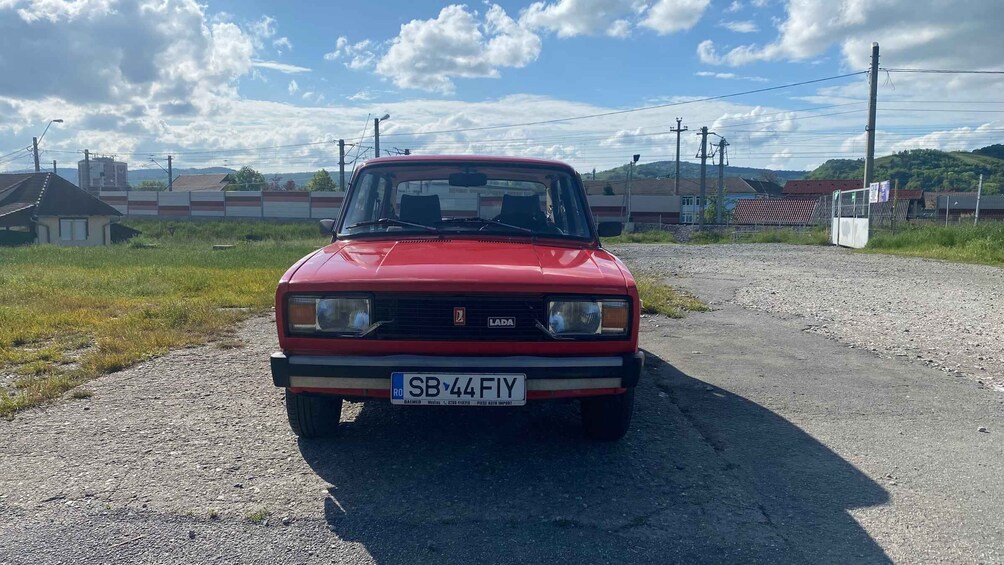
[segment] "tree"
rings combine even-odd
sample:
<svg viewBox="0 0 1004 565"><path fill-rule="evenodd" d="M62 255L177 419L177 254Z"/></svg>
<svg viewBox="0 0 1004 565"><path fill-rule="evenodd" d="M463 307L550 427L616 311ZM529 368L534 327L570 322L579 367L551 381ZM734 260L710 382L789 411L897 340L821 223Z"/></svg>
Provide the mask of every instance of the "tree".
<svg viewBox="0 0 1004 565"><path fill-rule="evenodd" d="M152 180L148 179L140 182L134 187L135 190L142 191L162 191L167 189L167 185L164 181L156 180Z"/></svg>
<svg viewBox="0 0 1004 565"><path fill-rule="evenodd" d="M325 169L321 169L307 182L306 189L311 192L318 191L334 191L339 189L330 175Z"/></svg>
<svg viewBox="0 0 1004 565"><path fill-rule="evenodd" d="M603 189L603 194L606 195L614 195L615 193L613 187L609 184L607 184Z"/></svg>
<svg viewBox="0 0 1004 565"><path fill-rule="evenodd" d="M707 202L704 212L704 219L706 224L717 224L717 214L718 200L717 195L712 196L708 195ZM725 207L722 214L722 220L723 224L727 224L731 223L732 215L732 211Z"/></svg>
<svg viewBox="0 0 1004 565"><path fill-rule="evenodd" d="M294 180L288 180L284 185L283 190L288 191L294 191L298 190L298 188Z"/></svg>
<svg viewBox="0 0 1004 565"><path fill-rule="evenodd" d="M244 166L237 172L232 174L232 183L225 188L225 190L232 191L258 191L265 190L268 185L263 175L257 171L248 166Z"/></svg>

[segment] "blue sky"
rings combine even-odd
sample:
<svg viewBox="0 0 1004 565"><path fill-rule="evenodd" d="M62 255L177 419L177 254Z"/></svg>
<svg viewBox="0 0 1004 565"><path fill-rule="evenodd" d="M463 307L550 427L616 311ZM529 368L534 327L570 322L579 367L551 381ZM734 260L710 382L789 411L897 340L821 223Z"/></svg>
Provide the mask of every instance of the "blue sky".
<svg viewBox="0 0 1004 565"><path fill-rule="evenodd" d="M688 101L866 70L872 40L882 43L884 68L1000 69L1004 43L997 6L991 0L885 0L854 5L821 0L527 0L460 4L391 0L376 3L234 0L10 0L0 3L0 72L9 79L0 84L0 170L15 170L31 163L23 148L56 116L65 120L51 128L42 143L44 161L76 162L83 149L119 157L135 168L151 167L150 158L173 154L179 166L250 165L267 172L330 168L337 160L336 139L359 143L349 158L372 157L371 117L392 114L382 128L384 149L408 148L417 153L497 153L563 159L584 170L614 166L641 152L643 162L674 158L675 137L668 132L679 115L690 129L683 142L683 158L693 160L697 147L696 130L705 125L729 139L731 165L807 169L829 159L863 156L867 79L866 75L707 102ZM1002 140L1001 76L881 74L878 153L916 148L971 149ZM680 102L678 106L538 125L521 124Z"/></svg>

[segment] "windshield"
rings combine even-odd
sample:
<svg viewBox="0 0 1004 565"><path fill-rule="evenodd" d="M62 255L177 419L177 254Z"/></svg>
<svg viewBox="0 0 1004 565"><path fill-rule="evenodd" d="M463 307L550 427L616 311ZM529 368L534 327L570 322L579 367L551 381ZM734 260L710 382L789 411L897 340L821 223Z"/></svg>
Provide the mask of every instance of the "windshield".
<svg viewBox="0 0 1004 565"><path fill-rule="evenodd" d="M569 173L560 169L528 165L510 166L494 164L462 163L431 163L427 164L392 164L368 168L355 179L348 196L338 233L339 237L389 233L483 233L582 239L593 238L584 196L576 178Z"/></svg>

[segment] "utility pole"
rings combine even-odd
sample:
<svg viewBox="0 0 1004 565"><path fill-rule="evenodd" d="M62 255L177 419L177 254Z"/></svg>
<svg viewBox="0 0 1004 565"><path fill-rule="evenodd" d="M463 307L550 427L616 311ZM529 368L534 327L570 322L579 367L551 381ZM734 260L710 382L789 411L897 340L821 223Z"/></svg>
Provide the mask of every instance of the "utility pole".
<svg viewBox="0 0 1004 565"><path fill-rule="evenodd" d="M870 83L869 106L869 111L867 131L867 145L864 171L863 188L868 188L873 178L874 170L876 114L879 58L879 44L873 41L872 50L871 67L869 77Z"/></svg>
<svg viewBox="0 0 1004 565"><path fill-rule="evenodd" d="M338 139L339 155L339 189L345 191L345 144L344 139Z"/></svg>
<svg viewBox="0 0 1004 565"><path fill-rule="evenodd" d="M724 195L724 171L726 155L726 147L729 145L725 138L721 138L718 145L719 172L718 179L718 187L716 209L716 224L721 225L723 221Z"/></svg>
<svg viewBox="0 0 1004 565"><path fill-rule="evenodd" d="M53 173L58 175L57 167L57 163L56 160L53 160Z"/></svg>
<svg viewBox="0 0 1004 565"><path fill-rule="evenodd" d="M35 172L40 172L40 167L38 147L38 138L33 136L33 148L34 164Z"/></svg>
<svg viewBox="0 0 1004 565"><path fill-rule="evenodd" d="M677 124L677 128L669 130L677 134L676 149L675 181L674 188L674 195L679 197L680 167L680 145L681 133L684 131L688 131L688 127L681 128L682 117L676 118Z"/></svg>
<svg viewBox="0 0 1004 565"><path fill-rule="evenodd" d="M627 216L627 223L631 222L632 207L631 196L633 174L634 166L640 158L640 154L636 154L632 156L632 160L629 164L627 185L626 190L627 206L626 204Z"/></svg>
<svg viewBox="0 0 1004 565"><path fill-rule="evenodd" d="M980 176L979 183L976 204L974 223L974 225L978 224L980 207L980 203L982 190L983 178L982 172Z"/></svg>
<svg viewBox="0 0 1004 565"><path fill-rule="evenodd" d="M172 164L173 158L170 154L167 158L168 168L167 170L168 174L168 191L173 193L173 168Z"/></svg>
<svg viewBox="0 0 1004 565"><path fill-rule="evenodd" d="M701 135L701 148L699 156L701 160L701 167L699 191L698 219L699 229L704 230L704 215L706 196L706 176L707 154L707 143L708 129L705 125L701 130L700 137Z"/></svg>
<svg viewBox="0 0 1004 565"><path fill-rule="evenodd" d="M375 155L376 159L380 157L380 153L379 128L380 121L379 117L374 119L375 136L374 143Z"/></svg>
<svg viewBox="0 0 1004 565"><path fill-rule="evenodd" d="M85 149L84 152L84 178L82 184L86 181L86 186L82 186L80 187L89 192L90 192L91 183L90 172L89 150Z"/></svg>

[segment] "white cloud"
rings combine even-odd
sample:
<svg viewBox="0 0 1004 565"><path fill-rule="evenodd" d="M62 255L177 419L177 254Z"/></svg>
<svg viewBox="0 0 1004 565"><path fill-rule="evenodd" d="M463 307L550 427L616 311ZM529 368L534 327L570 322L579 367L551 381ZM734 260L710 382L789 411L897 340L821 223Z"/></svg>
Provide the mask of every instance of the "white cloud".
<svg viewBox="0 0 1004 565"><path fill-rule="evenodd" d="M294 95L295 93L299 91L299 86L296 80L291 80L289 83L288 87L288 91L290 95Z"/></svg>
<svg viewBox="0 0 1004 565"><path fill-rule="evenodd" d="M544 29L554 32L560 37L572 37L582 35L606 35L616 37L625 37L629 35L631 26L636 25L648 28L662 35L692 28L700 19L711 0L656 0L650 4L641 0L557 0L552 2L536 1L521 12L520 23L534 29Z"/></svg>
<svg viewBox="0 0 1004 565"><path fill-rule="evenodd" d="M253 61L252 66L256 68L262 68L277 71L286 74L294 74L310 72L310 68L290 64L282 63L275 61Z"/></svg>
<svg viewBox="0 0 1004 565"><path fill-rule="evenodd" d="M537 59L541 46L539 37L510 18L500 6L491 4L481 25L476 18L477 12L470 12L464 5L451 5L442 9L437 18L428 20L414 20L401 26L400 32L376 65L377 73L392 80L397 87L418 89L448 94L454 91L453 78L498 77L500 67L523 67Z"/></svg>
<svg viewBox="0 0 1004 565"><path fill-rule="evenodd" d="M284 36L277 39L273 40L272 44L275 49L281 54L283 50L287 51L291 51L293 49L293 45L291 41L286 37Z"/></svg>
<svg viewBox="0 0 1004 565"><path fill-rule="evenodd" d="M638 3L631 0L558 0L554 2L537 1L530 5L520 13L520 23L534 29L544 29L554 32L560 37L571 37L581 35L596 35L603 34L619 37L625 25L618 21L628 22L624 18L635 13L633 6Z"/></svg>
<svg viewBox="0 0 1004 565"><path fill-rule="evenodd" d="M719 26L730 30L737 33L754 33L760 30L759 29L756 23L750 20L745 20L743 21L724 21L720 22Z"/></svg>
<svg viewBox="0 0 1004 565"><path fill-rule="evenodd" d="M779 35L774 41L766 44L741 45L719 54L714 43L702 44L698 52L704 62L737 66L757 61L789 60L802 61L817 57L835 45L840 47L850 68L863 70L867 65L872 41L878 40L882 43L883 57L896 62L897 66L924 65L952 66L956 68L995 68L999 66L999 53L1004 52L1004 35L998 32L1000 18L998 5L978 0L965 0L947 3L940 0L887 0L883 2L833 2L829 0L800 0L788 2L787 16L779 25ZM975 37L982 38L978 47L971 39ZM765 1L753 3L758 6L766 5Z"/></svg>
<svg viewBox="0 0 1004 565"><path fill-rule="evenodd" d="M695 76L711 78L715 78L729 80L745 80L757 82L767 82L767 78L756 76L744 76L733 73L728 73L704 71L695 72Z"/></svg>
<svg viewBox="0 0 1004 565"><path fill-rule="evenodd" d="M751 0L751 3L754 7L758 8L762 8L766 7L769 3L769 0Z"/></svg>
<svg viewBox="0 0 1004 565"><path fill-rule="evenodd" d="M373 67L377 57L373 50L374 44L369 40L365 40L352 44L345 36L339 36L336 41L336 49L323 55L324 60L332 61L343 59L346 67L355 70L367 69Z"/></svg>
<svg viewBox="0 0 1004 565"><path fill-rule="evenodd" d="M743 4L738 0L734 0L726 10L728 13L735 13L741 11L743 8Z"/></svg>
<svg viewBox="0 0 1004 565"><path fill-rule="evenodd" d="M322 102L325 98L323 94L318 93L314 91L307 91L302 95L302 99L314 103L318 103Z"/></svg>
<svg viewBox="0 0 1004 565"><path fill-rule="evenodd" d="M645 18L641 21L641 25L649 28L661 35L687 30L695 26L702 16L711 0L659 0L650 7Z"/></svg>
<svg viewBox="0 0 1004 565"><path fill-rule="evenodd" d="M622 38L628 37L630 35L631 25L629 21L624 19L618 19L607 29L606 34L611 37Z"/></svg>
<svg viewBox="0 0 1004 565"><path fill-rule="evenodd" d="M7 30L0 37L0 72L5 78L0 89L1 96L36 99L51 97L80 102L119 102L146 105L184 100L198 105L210 106L209 97L231 95L235 79L250 72L255 49L251 35L232 22L208 20L201 6L194 0L175 0L114 3L108 0L4 0L0 5L0 28Z"/></svg>
<svg viewBox="0 0 1004 565"><path fill-rule="evenodd" d="M374 97L373 93L368 89L364 89L352 95L345 97L349 100L354 101L368 101L373 99Z"/></svg>

